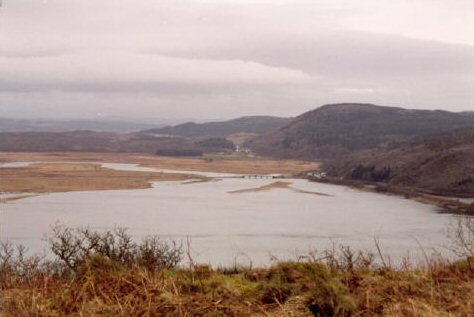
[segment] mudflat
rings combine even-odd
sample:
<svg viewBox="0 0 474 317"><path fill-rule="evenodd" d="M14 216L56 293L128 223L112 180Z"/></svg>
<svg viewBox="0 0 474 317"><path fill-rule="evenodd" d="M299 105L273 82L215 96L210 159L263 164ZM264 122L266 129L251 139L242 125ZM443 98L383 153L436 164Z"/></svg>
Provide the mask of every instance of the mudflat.
<svg viewBox="0 0 474 317"><path fill-rule="evenodd" d="M254 192L265 191L275 189L288 189L298 193L309 194L329 197L330 195L323 193L305 190L304 190L291 186L292 184L291 182L283 181L279 181L271 183L259 187L253 188L243 189L227 192L232 194L245 193Z"/></svg>
<svg viewBox="0 0 474 317"><path fill-rule="evenodd" d="M178 170L216 172L267 174L273 173L294 174L319 167L319 163L312 163L296 161L245 159L238 160L232 159L217 159L213 160L196 158L177 158L140 154L108 153L0 153L0 162L14 162L23 161L32 162L31 166L18 168L0 168L0 192L27 193L41 193L97 190L136 189L149 188L151 182L156 181L185 180L197 177L180 174L133 171L121 171L104 168L97 164L102 162L119 163L130 163L148 167Z"/></svg>
<svg viewBox="0 0 474 317"><path fill-rule="evenodd" d="M280 181L276 181L278 182L275 182L258 187L254 188L244 189L232 191L228 192L233 194L237 193L241 193L254 192L269 190L278 188L282 189L286 189L290 188L291 182Z"/></svg>
<svg viewBox="0 0 474 317"><path fill-rule="evenodd" d="M232 173L243 174L271 174L275 173L288 174L296 174L304 171L317 169L322 165L318 162L313 162L293 160L280 160L249 158L191 158L169 157L148 154L126 153L76 153L72 152L64 153L41 153L5 152L0 154L0 162L9 162L24 161L33 162L37 161L44 162L94 162L127 163L138 164L143 166L167 169L212 172Z"/></svg>
<svg viewBox="0 0 474 317"><path fill-rule="evenodd" d="M27 167L19 168L0 168L0 192L25 193L39 193L102 190L125 189L138 189L150 187L150 182L156 181L173 180L183 180L190 177L180 174L175 174L144 172L117 171L101 167L97 164L91 163L58 163L34 163Z"/></svg>

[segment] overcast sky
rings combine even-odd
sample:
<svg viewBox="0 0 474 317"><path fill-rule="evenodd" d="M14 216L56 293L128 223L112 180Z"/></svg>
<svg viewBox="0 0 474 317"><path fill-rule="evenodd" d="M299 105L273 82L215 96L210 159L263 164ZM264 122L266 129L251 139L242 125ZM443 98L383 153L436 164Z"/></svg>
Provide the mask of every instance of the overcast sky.
<svg viewBox="0 0 474 317"><path fill-rule="evenodd" d="M327 103L355 101L423 109L474 110L474 0L312 0L308 1L266 0L4 0L0 12L0 116L17 117L44 117L91 118L98 117L211 119L263 114L285 116L293 116Z"/></svg>

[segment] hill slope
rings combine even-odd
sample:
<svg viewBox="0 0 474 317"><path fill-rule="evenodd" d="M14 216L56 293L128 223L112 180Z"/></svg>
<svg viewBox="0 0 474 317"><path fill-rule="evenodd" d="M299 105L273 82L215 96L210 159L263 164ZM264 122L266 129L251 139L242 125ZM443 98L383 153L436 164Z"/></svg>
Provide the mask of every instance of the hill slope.
<svg viewBox="0 0 474 317"><path fill-rule="evenodd" d="M415 141L420 139L445 133L461 128L474 126L474 115L444 111L410 110L393 107L386 107L369 104L346 103L326 105L309 112L300 115L287 125L277 131L264 134L247 142L247 146L260 155L284 158L323 159L337 159L354 152L374 148L380 146Z"/></svg>
<svg viewBox="0 0 474 317"><path fill-rule="evenodd" d="M211 122L199 124L198 123L190 122L174 126L169 126L162 128L147 130L143 132L150 133L172 135L186 137L219 137L239 133L264 133L279 129L289 123L291 119L285 118L266 116L252 116L248 117L244 117L227 121L217 122Z"/></svg>
<svg viewBox="0 0 474 317"><path fill-rule="evenodd" d="M392 185L399 185L407 187L414 187L426 189L438 194L449 195L459 195L474 196L474 127L454 132L443 136L431 138L422 141L393 148L381 148L355 153L343 160L328 162L323 167L330 176L341 177L346 179L385 182Z"/></svg>

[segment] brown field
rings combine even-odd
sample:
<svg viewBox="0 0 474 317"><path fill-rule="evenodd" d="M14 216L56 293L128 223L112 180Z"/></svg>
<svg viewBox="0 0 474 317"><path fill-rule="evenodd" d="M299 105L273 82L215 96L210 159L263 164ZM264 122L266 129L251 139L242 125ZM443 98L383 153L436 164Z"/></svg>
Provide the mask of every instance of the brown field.
<svg viewBox="0 0 474 317"><path fill-rule="evenodd" d="M150 182L154 181L169 180L183 180L189 178L187 175L141 172L115 171L110 169L102 168L98 164L82 163L37 163L25 168L0 168L0 192L31 193L65 192L74 191L101 190L126 189L137 189L150 187Z"/></svg>
<svg viewBox="0 0 474 317"><path fill-rule="evenodd" d="M99 167L95 162L130 163L139 164L143 166L179 170L261 174L274 173L295 174L306 170L318 168L319 164L293 161L259 160L233 160L217 159L212 161L193 158L173 158L142 154L90 153L0 153L0 162L9 162L22 161L37 162L28 167L22 168L0 168L0 192L29 193L41 193L98 190L131 189L149 188L152 181L185 180L196 177L178 174L126 171L117 171ZM1 202L22 198L18 197L4 198Z"/></svg>
<svg viewBox="0 0 474 317"><path fill-rule="evenodd" d="M274 173L289 174L295 174L310 170L318 169L321 163L315 162L288 160L252 159L233 159L217 158L212 160L200 158L186 158L166 157L148 154L124 153L0 153L0 162L30 161L65 162L99 162L122 163L132 163L139 164L143 166L170 169L195 171L214 172L242 173L249 174L270 174Z"/></svg>

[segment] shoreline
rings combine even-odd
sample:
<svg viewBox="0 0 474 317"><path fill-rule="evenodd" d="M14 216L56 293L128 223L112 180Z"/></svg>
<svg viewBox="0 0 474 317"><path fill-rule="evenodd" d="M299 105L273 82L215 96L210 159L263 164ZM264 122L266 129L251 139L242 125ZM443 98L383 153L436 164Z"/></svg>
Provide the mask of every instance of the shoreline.
<svg viewBox="0 0 474 317"><path fill-rule="evenodd" d="M78 191L91 191L151 188L153 182L166 181L181 181L185 183L206 182L214 178L193 174L193 172L211 173L254 174L264 174L283 173L292 175L301 173L305 170L317 167L319 163L312 163L290 160L281 161L277 160L259 159L245 160L221 159L209 162L201 158L178 158L136 153L36 153L0 152L0 165L7 163L7 166L0 167L0 192L12 194L7 197L0 197L0 204L6 203L44 193L62 193ZM136 164L137 170L123 170L106 167L107 163L118 164Z"/></svg>
<svg viewBox="0 0 474 317"><path fill-rule="evenodd" d="M138 166L162 169L171 169L189 171L242 174L273 174L277 173L286 174L299 174L306 171L318 169L322 163L294 160L283 160L256 158L237 159L232 157L226 158L217 158L211 159L203 157L171 157L142 153L76 152L0 152L0 163L23 162L39 162L43 161L52 162L78 162L101 163L105 162L112 163L138 164Z"/></svg>
<svg viewBox="0 0 474 317"><path fill-rule="evenodd" d="M454 214L469 215L474 215L474 203L468 203L458 200L458 198L473 198L464 195L461 197L457 197L451 193L446 195L442 195L418 188L392 185L381 183L333 178L327 177L323 179L309 176L305 177L310 181L329 184L346 186L352 188L368 192L390 195L402 197L422 203L432 205L442 209L442 212Z"/></svg>

